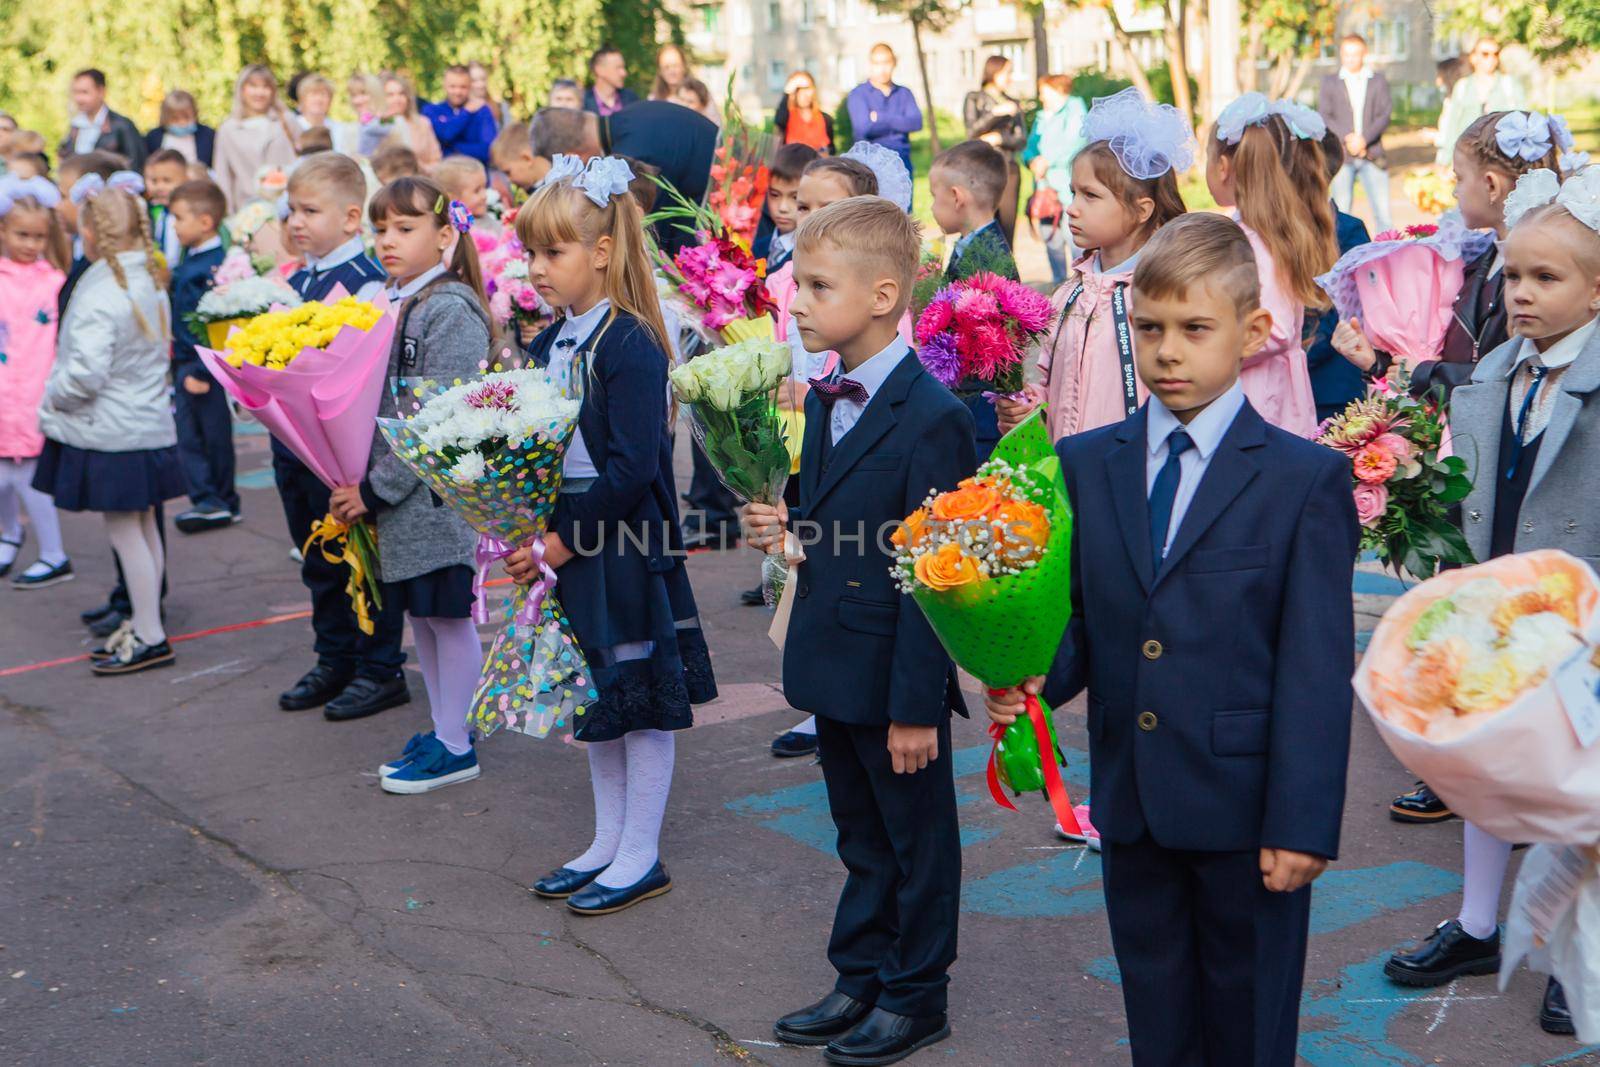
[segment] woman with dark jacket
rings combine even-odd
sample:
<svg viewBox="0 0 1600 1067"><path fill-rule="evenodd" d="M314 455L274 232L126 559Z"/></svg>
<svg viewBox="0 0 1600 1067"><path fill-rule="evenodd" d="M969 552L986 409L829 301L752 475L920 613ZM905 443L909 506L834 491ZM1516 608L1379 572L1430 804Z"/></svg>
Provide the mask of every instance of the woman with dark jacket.
<svg viewBox="0 0 1600 1067"><path fill-rule="evenodd" d="M992 55L985 61L981 89L968 93L964 103L964 120L968 140L984 140L999 150L1007 160L1008 180L998 208L999 220L1008 244L1014 243L1020 185L1020 168L1018 156L1027 143L1027 133L1019 101L1008 93L1012 69L1011 61L1000 55Z"/></svg>
<svg viewBox="0 0 1600 1067"><path fill-rule="evenodd" d="M160 150L169 148L181 152L190 163L199 163L209 169L213 163L215 133L214 128L198 123L196 100L185 90L175 90L166 94L160 106L159 124L145 135L146 151L151 155Z"/></svg>
<svg viewBox="0 0 1600 1067"><path fill-rule="evenodd" d="M779 132L781 144L798 143L808 145L823 155L833 155L833 119L821 105L815 80L808 71L800 71L791 75L786 83L783 97L778 103L774 118L774 127Z"/></svg>

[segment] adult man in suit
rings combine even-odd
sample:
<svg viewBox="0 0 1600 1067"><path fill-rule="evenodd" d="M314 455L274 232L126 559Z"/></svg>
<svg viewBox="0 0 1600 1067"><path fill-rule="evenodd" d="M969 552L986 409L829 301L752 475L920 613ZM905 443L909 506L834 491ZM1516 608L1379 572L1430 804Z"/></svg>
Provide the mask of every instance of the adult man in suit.
<svg viewBox="0 0 1600 1067"><path fill-rule="evenodd" d="M59 145L59 157L65 158L98 149L116 153L127 159L131 170L142 172L146 151L145 142L130 119L109 109L106 103L106 79L103 72L93 67L77 72L72 81L71 96L75 109L68 132Z"/></svg>
<svg viewBox="0 0 1600 1067"><path fill-rule="evenodd" d="M1359 178L1370 202L1376 231L1385 231L1391 227L1387 162L1381 139L1392 117L1392 97L1386 76L1367 67L1367 45L1362 35L1351 33L1339 42L1340 70L1321 79L1317 108L1330 130L1341 138L1348 159L1333 181L1333 199L1341 211L1351 212L1355 181Z"/></svg>

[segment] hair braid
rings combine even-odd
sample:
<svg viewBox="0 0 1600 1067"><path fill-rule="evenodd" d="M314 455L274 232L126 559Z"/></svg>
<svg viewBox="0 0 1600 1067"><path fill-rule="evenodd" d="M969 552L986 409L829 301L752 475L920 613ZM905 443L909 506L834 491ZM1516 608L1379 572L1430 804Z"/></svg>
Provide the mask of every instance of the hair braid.
<svg viewBox="0 0 1600 1067"><path fill-rule="evenodd" d="M125 270L119 258L121 249L105 246L124 242L106 240L114 236L124 236L114 233L114 220L102 202L105 197L112 194L108 191L85 202L87 220L95 236L97 252L106 263L118 285L129 298L133 316L144 336L151 338L156 337L132 296ZM133 210L138 211L138 204L134 201Z"/></svg>
<svg viewBox="0 0 1600 1067"><path fill-rule="evenodd" d="M149 213L142 204L136 201L137 215L140 233L144 244L152 280L157 290L165 290L168 284L172 265L164 262L164 252L157 248L154 242Z"/></svg>

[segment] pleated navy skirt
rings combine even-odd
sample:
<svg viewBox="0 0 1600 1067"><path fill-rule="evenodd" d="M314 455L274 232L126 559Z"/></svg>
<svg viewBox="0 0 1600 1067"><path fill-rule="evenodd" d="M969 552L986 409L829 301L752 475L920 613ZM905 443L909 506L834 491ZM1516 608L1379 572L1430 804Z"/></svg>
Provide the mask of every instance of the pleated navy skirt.
<svg viewBox="0 0 1600 1067"><path fill-rule="evenodd" d="M141 512L169 500L188 495L177 447L115 452L84 449L46 439L36 469L32 488L53 496L56 507L66 511Z"/></svg>
<svg viewBox="0 0 1600 1067"><path fill-rule="evenodd" d="M448 566L401 581L382 583L383 611L401 610L414 617L460 619L470 617L474 599L473 586L474 572L471 567L457 564Z"/></svg>

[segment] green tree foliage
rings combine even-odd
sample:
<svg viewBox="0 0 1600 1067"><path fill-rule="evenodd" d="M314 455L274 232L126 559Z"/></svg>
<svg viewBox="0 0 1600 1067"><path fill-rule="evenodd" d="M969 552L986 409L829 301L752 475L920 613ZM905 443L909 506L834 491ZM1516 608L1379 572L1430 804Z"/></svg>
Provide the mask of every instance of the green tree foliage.
<svg viewBox="0 0 1600 1067"><path fill-rule="evenodd" d="M588 54L604 40L621 47L640 89L653 77L656 39L681 35L675 18L660 0L138 0L137 4L94 0L56 0L49 4L0 3L0 55L7 57L5 77L0 79L0 107L54 142L66 128L68 81L75 70L97 65L109 76L112 106L130 115L143 128L155 124L161 97L172 88L185 88L198 98L203 121L216 125L229 111L236 74L246 63L265 62L284 79L297 70L323 71L340 84L352 72L397 69L409 75L425 95L436 95L442 70L452 63L477 59L491 65L493 91L525 112L541 103L551 78L584 76Z"/></svg>
<svg viewBox="0 0 1600 1067"><path fill-rule="evenodd" d="M1593 0L1505 0L1492 6L1466 0L1448 0L1442 6L1443 23L1450 30L1491 33L1500 41L1515 41L1527 44L1541 61L1578 60L1587 52L1600 47L1600 5Z"/></svg>

